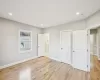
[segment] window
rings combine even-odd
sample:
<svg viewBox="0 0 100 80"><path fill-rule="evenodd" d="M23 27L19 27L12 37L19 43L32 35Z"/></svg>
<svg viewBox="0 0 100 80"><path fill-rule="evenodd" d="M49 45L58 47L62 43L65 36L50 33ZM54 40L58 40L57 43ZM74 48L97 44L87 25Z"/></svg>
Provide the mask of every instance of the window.
<svg viewBox="0 0 100 80"><path fill-rule="evenodd" d="M30 31L20 30L20 35L19 33L20 39L19 38L20 42L20 53L27 52L27 51L31 51L32 49L32 32Z"/></svg>

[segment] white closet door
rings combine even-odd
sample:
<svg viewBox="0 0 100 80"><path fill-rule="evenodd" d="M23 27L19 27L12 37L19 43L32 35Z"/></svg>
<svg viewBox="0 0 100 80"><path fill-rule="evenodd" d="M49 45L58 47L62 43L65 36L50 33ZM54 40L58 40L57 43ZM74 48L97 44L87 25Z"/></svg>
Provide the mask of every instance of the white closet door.
<svg viewBox="0 0 100 80"><path fill-rule="evenodd" d="M38 34L38 56L44 56L45 52L45 38L44 34Z"/></svg>
<svg viewBox="0 0 100 80"><path fill-rule="evenodd" d="M87 71L87 64L88 66L87 57L87 53L88 55L87 50L87 31L85 30L76 30L78 31L73 31L73 67L78 69Z"/></svg>
<svg viewBox="0 0 100 80"><path fill-rule="evenodd" d="M59 57L60 57L61 61L66 63L71 64L71 31L62 31L61 34L61 53Z"/></svg>

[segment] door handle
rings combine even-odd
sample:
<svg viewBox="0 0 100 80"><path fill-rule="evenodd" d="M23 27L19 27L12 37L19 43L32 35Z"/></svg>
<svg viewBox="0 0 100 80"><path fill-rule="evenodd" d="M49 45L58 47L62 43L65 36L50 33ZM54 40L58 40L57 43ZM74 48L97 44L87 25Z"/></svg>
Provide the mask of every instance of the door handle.
<svg viewBox="0 0 100 80"><path fill-rule="evenodd" d="M74 50L73 52L75 52Z"/></svg>
<svg viewBox="0 0 100 80"><path fill-rule="evenodd" d="M62 47L61 50L63 49Z"/></svg>

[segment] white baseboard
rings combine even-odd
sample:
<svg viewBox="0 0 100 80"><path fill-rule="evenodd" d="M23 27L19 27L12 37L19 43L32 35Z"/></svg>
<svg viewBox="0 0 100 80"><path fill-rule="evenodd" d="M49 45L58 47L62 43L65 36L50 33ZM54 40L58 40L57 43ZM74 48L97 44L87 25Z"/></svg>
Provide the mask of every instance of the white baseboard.
<svg viewBox="0 0 100 80"><path fill-rule="evenodd" d="M95 54L92 55L95 56L99 59L97 60L100 60L99 56Z"/></svg>
<svg viewBox="0 0 100 80"><path fill-rule="evenodd" d="M97 59L100 60L100 58Z"/></svg>
<svg viewBox="0 0 100 80"><path fill-rule="evenodd" d="M53 57L45 56L47 57L54 60L61 62L62 61L58 59Z"/></svg>
<svg viewBox="0 0 100 80"><path fill-rule="evenodd" d="M62 62L61 60L58 59L53 57L49 57L47 56L49 58L60 62ZM85 69L83 71L87 71L87 72L90 72L90 68L87 69ZM73 64L69 64L70 65L74 68L75 68L73 65ZM65 62L63 62L64 64ZM67 64L68 64L68 63ZM77 69L77 68L76 68ZM80 69L79 69L80 70Z"/></svg>
<svg viewBox="0 0 100 80"><path fill-rule="evenodd" d="M41 56L34 56L36 57L29 58L19 61L12 63L6 65L0 66L0 69L6 68L20 63L33 59L40 57Z"/></svg>
<svg viewBox="0 0 100 80"><path fill-rule="evenodd" d="M97 56L97 54L92 54L95 56Z"/></svg>
<svg viewBox="0 0 100 80"><path fill-rule="evenodd" d="M97 54L90 54L93 56L97 56Z"/></svg>

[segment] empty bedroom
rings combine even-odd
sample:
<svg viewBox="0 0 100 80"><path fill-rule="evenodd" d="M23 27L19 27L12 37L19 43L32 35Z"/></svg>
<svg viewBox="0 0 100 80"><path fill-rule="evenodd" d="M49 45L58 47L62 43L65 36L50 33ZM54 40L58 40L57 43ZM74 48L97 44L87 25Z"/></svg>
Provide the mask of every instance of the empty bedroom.
<svg viewBox="0 0 100 80"><path fill-rule="evenodd" d="M99 39L100 33L100 0L0 0L0 80L100 80L100 49L99 45L100 41Z"/></svg>

